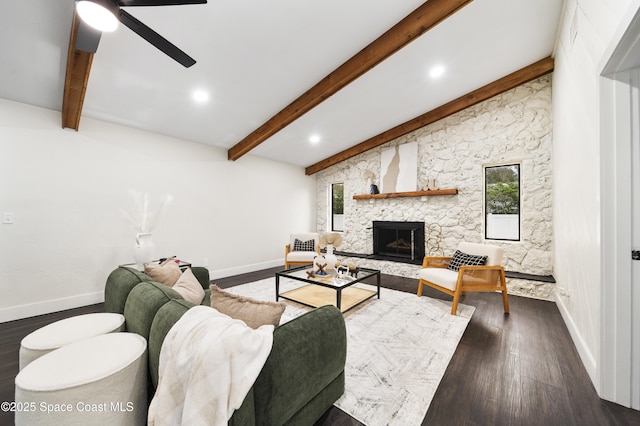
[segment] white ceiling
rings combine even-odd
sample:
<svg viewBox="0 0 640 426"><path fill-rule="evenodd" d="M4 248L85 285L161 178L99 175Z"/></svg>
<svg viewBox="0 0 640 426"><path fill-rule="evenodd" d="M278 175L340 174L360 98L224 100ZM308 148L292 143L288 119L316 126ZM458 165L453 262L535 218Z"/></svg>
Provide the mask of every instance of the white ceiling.
<svg viewBox="0 0 640 426"><path fill-rule="evenodd" d="M115 33L104 33L93 61L82 116L89 117L229 149L424 2L419 0L211 0L205 5L126 8L128 12L177 45L198 62L187 70L122 25ZM563 0L476 0L254 149L250 154L306 167L552 54ZM0 2L0 36L3 41L0 74L0 97L56 110L61 109L68 46L74 0L18 0ZM197 88L210 92L210 102L199 105L190 97ZM437 80L427 75L434 65L443 65L447 72ZM307 139L314 133L321 136L321 142L312 146Z"/></svg>

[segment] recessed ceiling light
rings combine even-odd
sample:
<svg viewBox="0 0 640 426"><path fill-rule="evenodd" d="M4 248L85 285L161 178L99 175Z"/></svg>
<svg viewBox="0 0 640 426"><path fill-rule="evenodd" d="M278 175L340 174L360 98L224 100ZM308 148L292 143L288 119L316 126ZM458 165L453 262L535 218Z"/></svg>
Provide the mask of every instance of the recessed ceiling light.
<svg viewBox="0 0 640 426"><path fill-rule="evenodd" d="M203 90L195 90L192 95L194 100L199 103L204 103L208 101L209 99L209 93Z"/></svg>
<svg viewBox="0 0 640 426"><path fill-rule="evenodd" d="M309 137L309 142L313 144L315 144L319 143L321 139L319 135L318 134L314 134Z"/></svg>
<svg viewBox="0 0 640 426"><path fill-rule="evenodd" d="M440 65L434 67L430 70L429 74L431 78L438 78L442 76L444 74L445 70L444 66Z"/></svg>

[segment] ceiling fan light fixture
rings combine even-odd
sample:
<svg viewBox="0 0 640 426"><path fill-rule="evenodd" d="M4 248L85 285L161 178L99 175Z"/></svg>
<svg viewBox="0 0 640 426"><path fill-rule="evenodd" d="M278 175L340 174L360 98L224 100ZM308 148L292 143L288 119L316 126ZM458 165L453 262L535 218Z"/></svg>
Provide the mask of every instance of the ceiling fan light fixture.
<svg viewBox="0 0 640 426"><path fill-rule="evenodd" d="M119 7L110 0L79 0L76 4L76 10L81 19L89 25L98 30L105 32L111 32L116 30L119 22L117 17L119 14Z"/></svg>

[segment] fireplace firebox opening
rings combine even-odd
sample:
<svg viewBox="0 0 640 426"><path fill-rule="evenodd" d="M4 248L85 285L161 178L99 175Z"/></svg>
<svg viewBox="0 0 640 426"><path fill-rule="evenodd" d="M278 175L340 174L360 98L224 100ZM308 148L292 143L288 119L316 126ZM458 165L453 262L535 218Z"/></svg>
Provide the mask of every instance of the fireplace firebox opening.
<svg viewBox="0 0 640 426"><path fill-rule="evenodd" d="M425 228L424 222L373 221L373 252L374 258L385 260L407 261L413 263L421 263L425 253L425 240L424 236Z"/></svg>

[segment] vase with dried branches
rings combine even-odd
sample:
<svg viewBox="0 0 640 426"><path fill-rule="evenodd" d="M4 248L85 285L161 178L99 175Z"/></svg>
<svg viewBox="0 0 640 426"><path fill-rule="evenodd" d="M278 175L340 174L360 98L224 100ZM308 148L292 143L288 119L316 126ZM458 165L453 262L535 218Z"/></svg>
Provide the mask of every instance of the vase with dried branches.
<svg viewBox="0 0 640 426"><path fill-rule="evenodd" d="M120 210L122 216L136 232L134 251L134 258L138 268L142 268L144 264L152 261L155 255L155 246L152 232L160 213L163 209L172 199L172 195L165 195L158 206L154 208L150 205L148 192L143 194L131 189L130 194L132 198L134 207L131 212Z"/></svg>

